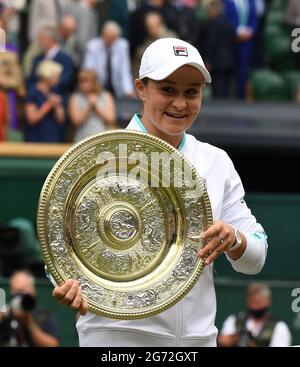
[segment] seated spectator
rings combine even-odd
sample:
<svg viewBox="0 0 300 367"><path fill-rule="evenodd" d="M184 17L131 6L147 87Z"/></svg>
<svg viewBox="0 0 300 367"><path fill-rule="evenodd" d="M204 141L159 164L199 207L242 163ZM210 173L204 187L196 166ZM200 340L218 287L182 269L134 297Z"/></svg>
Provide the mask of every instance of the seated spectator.
<svg viewBox="0 0 300 367"><path fill-rule="evenodd" d="M7 308L7 312L0 315L0 346L11 347L57 347L59 344L57 322L53 315L50 311L40 309L36 304L36 290L34 277L29 273L25 271L17 271L10 277L10 291L12 298L10 303Z"/></svg>
<svg viewBox="0 0 300 367"><path fill-rule="evenodd" d="M55 88L59 82L60 76L62 72L62 66L59 64L51 60L45 60L40 63L37 69L38 82L36 84L30 91L26 98L25 109L26 120L25 133L25 140L29 142L47 142L58 143L64 141L64 132L65 112L62 101L62 97L54 93Z"/></svg>
<svg viewBox="0 0 300 367"><path fill-rule="evenodd" d="M73 94L70 100L69 111L71 122L75 128L74 141L76 142L91 135L96 134L105 130L108 128L112 128L115 126L116 118L116 113L114 100L110 93L104 90L98 80L96 72L91 70L82 69L79 74L78 92Z"/></svg>
<svg viewBox="0 0 300 367"><path fill-rule="evenodd" d="M54 61L62 66L62 70L59 81L55 87L55 92L64 96L68 93L72 91L75 81L75 74L76 72L74 64L70 56L63 51L59 43L59 36L58 31L54 28L49 27L45 27L40 30L38 35L38 39L40 47L43 51L41 54L34 58L30 75L26 82L27 90L28 92L34 86L37 80L37 74L36 72L39 65L43 60L49 59Z"/></svg>
<svg viewBox="0 0 300 367"><path fill-rule="evenodd" d="M102 33L102 37L96 38L88 42L84 62L84 68L88 69L95 70L103 86L117 98L128 97L136 97L134 90L129 54L129 48L128 41L121 37L121 28L116 22L108 21L103 26Z"/></svg>
<svg viewBox="0 0 300 367"><path fill-rule="evenodd" d="M271 299L271 289L264 283L257 282L255 283L251 283L246 292L246 306L247 310L241 312L236 315L232 315L227 318L224 323L218 339L219 345L225 347L286 347L291 345L291 334L288 327L285 322L277 319L270 313Z"/></svg>

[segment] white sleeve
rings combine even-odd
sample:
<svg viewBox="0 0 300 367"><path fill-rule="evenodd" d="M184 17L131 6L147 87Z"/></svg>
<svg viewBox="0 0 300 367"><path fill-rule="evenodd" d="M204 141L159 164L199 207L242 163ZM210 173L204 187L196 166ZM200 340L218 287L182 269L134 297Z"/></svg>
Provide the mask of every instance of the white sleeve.
<svg viewBox="0 0 300 367"><path fill-rule="evenodd" d="M245 193L239 176L234 167L232 162L227 155L228 172L228 176L225 184L225 188L221 220L238 228L245 236L247 240L247 247L245 252L238 260L233 260L226 256L232 266L237 272L241 272L247 274L257 274L262 268L265 262L267 251L267 237L261 225L256 220L244 200Z"/></svg>
<svg viewBox="0 0 300 367"><path fill-rule="evenodd" d="M287 347L291 345L292 339L290 331L286 323L282 321L279 321L276 325L274 329L272 337L270 343L269 347Z"/></svg>
<svg viewBox="0 0 300 367"><path fill-rule="evenodd" d="M224 322L222 328L220 332L220 335L234 335L236 332L236 316L234 315L230 315Z"/></svg>
<svg viewBox="0 0 300 367"><path fill-rule="evenodd" d="M95 56L95 51L94 40L92 40L87 43L85 51L84 56L82 67L86 69L89 69L97 71L97 59Z"/></svg>
<svg viewBox="0 0 300 367"><path fill-rule="evenodd" d="M267 253L267 244L266 239L267 239L266 235L258 232L249 233L249 234L243 233L246 237L247 241L247 246L245 251L243 255L237 260L233 260L226 255L228 260L236 271L246 274L256 274L260 272L264 265Z"/></svg>
<svg viewBox="0 0 300 367"><path fill-rule="evenodd" d="M134 91L133 80L131 69L130 59L129 54L129 45L127 41L128 40L122 39L122 44L121 42L122 48L122 62L120 66L122 69L122 74L121 72L122 77L122 81L123 90L125 94L129 94L133 92Z"/></svg>
<svg viewBox="0 0 300 367"><path fill-rule="evenodd" d="M57 284L48 270L47 266L44 267L47 278L48 278L54 287L58 286L57 285Z"/></svg>

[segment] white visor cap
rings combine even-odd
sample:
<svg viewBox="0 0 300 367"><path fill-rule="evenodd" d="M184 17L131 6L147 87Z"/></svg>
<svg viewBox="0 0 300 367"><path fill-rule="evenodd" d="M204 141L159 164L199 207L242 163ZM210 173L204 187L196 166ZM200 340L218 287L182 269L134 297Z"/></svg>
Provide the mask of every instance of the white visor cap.
<svg viewBox="0 0 300 367"><path fill-rule="evenodd" d="M196 48L190 44L182 40L174 38L162 38L149 45L142 56L139 72L139 79L147 78L145 77L155 80L162 80L166 78L183 65L190 65L198 69L202 74L206 83L211 83L211 78L210 74L206 68L200 54Z"/></svg>

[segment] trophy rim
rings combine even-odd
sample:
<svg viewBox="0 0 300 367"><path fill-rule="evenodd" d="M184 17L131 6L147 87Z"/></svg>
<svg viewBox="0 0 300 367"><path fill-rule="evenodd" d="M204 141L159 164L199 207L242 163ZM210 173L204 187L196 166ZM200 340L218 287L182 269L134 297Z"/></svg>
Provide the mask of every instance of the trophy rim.
<svg viewBox="0 0 300 367"><path fill-rule="evenodd" d="M37 231L43 258L49 272L58 286L68 279L62 276L54 259L49 250L49 246L45 231L46 219L46 211L51 190L57 178L63 171L63 167L67 165L71 161L73 156L80 152L83 148L87 149L92 147L101 137L103 139L118 135L122 138L130 137L135 138L145 138L170 152L183 160L188 167L190 171L194 173L195 179L202 188L202 198L205 209L207 228L212 224L212 211L210 201L206 188L201 178L193 166L183 154L168 143L150 134L138 131L126 129L115 129L90 136L71 146L59 159L55 164L49 173L43 185L39 198L37 214ZM192 275L189 280L178 293L174 295L163 303L153 307L149 310L145 311L144 310L136 311L130 310L130 312L118 312L112 311L95 306L88 298L83 295L83 298L87 300L90 311L97 315L115 319L129 320L150 317L167 310L178 302L189 293L201 275L205 266L203 260L199 258Z"/></svg>

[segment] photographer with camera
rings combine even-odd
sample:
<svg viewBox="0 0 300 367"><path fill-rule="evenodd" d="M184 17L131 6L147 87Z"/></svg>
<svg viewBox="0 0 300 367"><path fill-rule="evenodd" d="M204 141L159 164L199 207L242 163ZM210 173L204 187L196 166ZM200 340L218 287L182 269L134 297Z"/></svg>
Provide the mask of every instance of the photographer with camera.
<svg viewBox="0 0 300 367"><path fill-rule="evenodd" d="M0 346L13 347L57 347L59 343L57 328L57 324L52 314L48 311L39 309L36 305L36 296L35 279L31 274L25 271L18 271L13 273L10 279L10 290L12 298L10 303L7 307L6 313L0 315Z"/></svg>
<svg viewBox="0 0 300 367"><path fill-rule="evenodd" d="M247 310L241 312L236 315L231 315L226 319L224 323L218 339L218 345L222 347L286 347L291 345L291 334L286 323L277 319L270 313L269 309L271 305L271 289L265 284L260 282L257 282L250 284L246 291L246 304Z"/></svg>

